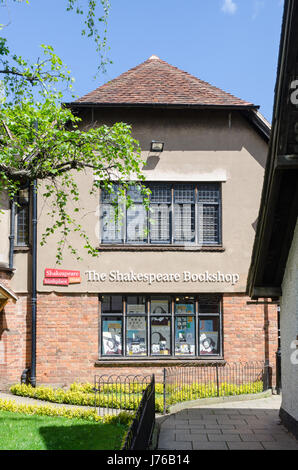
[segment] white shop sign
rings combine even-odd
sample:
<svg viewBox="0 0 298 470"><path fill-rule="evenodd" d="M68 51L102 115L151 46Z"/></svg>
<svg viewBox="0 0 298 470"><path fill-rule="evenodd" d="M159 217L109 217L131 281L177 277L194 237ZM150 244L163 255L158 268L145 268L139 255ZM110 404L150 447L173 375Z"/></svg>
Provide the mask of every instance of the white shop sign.
<svg viewBox="0 0 298 470"><path fill-rule="evenodd" d="M240 281L240 275L236 273L222 273L218 271L214 273L210 273L207 271L200 273L192 273L188 271L185 271L181 273L138 273L133 271L125 272L121 272L117 270L113 270L107 273L105 272L97 272L92 270L84 272L87 277L87 282L101 282L130 283L145 283L149 285L156 283L176 283L180 282L189 283L226 283L234 286Z"/></svg>

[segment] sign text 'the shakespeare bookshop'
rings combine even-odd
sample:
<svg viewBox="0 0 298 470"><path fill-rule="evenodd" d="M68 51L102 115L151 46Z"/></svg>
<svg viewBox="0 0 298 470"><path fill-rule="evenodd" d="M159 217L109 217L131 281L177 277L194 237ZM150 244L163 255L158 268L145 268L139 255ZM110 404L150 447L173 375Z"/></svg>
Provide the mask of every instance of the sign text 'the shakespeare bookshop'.
<svg viewBox="0 0 298 470"><path fill-rule="evenodd" d="M146 283L149 285L156 283L176 283L180 282L189 283L228 283L235 286L240 280L240 275L236 273L222 273L218 271L214 273L210 273L207 271L200 273L192 273L188 271L185 271L181 273L137 273L133 271L126 272L122 272L115 270L108 272L97 272L92 270L84 272L86 273L88 282L97 282L136 283Z"/></svg>

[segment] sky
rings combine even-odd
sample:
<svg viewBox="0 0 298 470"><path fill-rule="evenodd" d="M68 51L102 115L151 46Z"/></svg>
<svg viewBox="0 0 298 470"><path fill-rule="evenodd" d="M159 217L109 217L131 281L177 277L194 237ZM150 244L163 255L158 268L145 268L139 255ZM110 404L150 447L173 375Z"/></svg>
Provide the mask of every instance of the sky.
<svg viewBox="0 0 298 470"><path fill-rule="evenodd" d="M98 59L93 42L80 35L82 25L80 16L65 11L66 0L30 0L29 5L22 3L13 3L7 0L8 8L0 7L0 23L11 23L0 32L8 39L10 48L19 55L35 60L40 53L40 44L49 44L70 68L75 79L75 93L79 97L144 61L154 54L171 64L245 100L260 106L260 110L267 119L271 121L283 9L283 0L111 0L111 9L108 22L108 45L110 49L108 54L113 63L108 66L106 74L101 74L94 79L97 69ZM65 94L65 101L71 101L70 95ZM80 0L85 4L87 0Z"/></svg>

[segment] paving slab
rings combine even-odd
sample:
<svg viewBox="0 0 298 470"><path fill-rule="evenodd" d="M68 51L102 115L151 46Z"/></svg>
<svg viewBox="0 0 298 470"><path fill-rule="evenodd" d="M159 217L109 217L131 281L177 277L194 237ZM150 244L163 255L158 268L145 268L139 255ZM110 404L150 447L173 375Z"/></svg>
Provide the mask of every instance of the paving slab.
<svg viewBox="0 0 298 470"><path fill-rule="evenodd" d="M258 442L227 442L227 447L228 445L229 450L264 450L262 443Z"/></svg>
<svg viewBox="0 0 298 470"><path fill-rule="evenodd" d="M273 397L238 402L211 404L206 408L206 404L201 407L189 408L171 415L162 422L158 448L162 450L269 450L298 450L298 441L292 436L287 431L279 422L279 412L281 401L281 396L271 396Z"/></svg>

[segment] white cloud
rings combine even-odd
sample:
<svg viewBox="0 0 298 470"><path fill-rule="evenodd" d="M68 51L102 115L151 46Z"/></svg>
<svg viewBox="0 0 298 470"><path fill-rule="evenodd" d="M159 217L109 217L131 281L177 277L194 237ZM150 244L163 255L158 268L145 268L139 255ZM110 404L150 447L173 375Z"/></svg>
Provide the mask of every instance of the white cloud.
<svg viewBox="0 0 298 470"><path fill-rule="evenodd" d="M257 18L261 11L265 6L265 2L262 0L254 0L253 8L253 12L252 19L255 20Z"/></svg>
<svg viewBox="0 0 298 470"><path fill-rule="evenodd" d="M222 7L222 10L224 13L232 15L236 13L237 8L237 4L232 0L224 0Z"/></svg>

